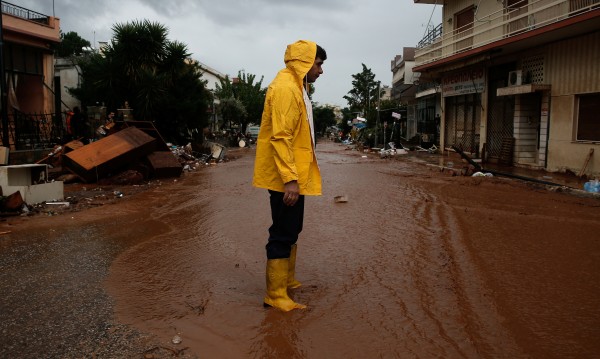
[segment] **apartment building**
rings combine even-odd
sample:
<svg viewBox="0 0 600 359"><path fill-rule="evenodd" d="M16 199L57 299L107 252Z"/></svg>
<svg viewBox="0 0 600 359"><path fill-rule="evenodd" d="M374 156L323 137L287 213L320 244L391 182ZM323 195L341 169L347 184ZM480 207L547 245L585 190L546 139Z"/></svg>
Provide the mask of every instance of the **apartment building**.
<svg viewBox="0 0 600 359"><path fill-rule="evenodd" d="M60 19L5 2L1 2L2 24L1 28L3 40L2 53L4 64L2 71L5 81L2 86L6 89L1 123L3 145L18 149L37 140L29 136L36 136L39 141L40 132L51 131L50 127L41 128L39 123L48 121L36 121L20 114L47 114L52 115L56 106L54 92L54 56L51 48L53 44L60 42ZM24 122L21 126L15 122Z"/></svg>
<svg viewBox="0 0 600 359"><path fill-rule="evenodd" d="M443 147L455 146L491 161L554 171L570 170L576 173L582 171L592 176L600 175L600 107L600 0L498 0L494 1L444 0L442 22L425 37L415 51L415 72L421 72L420 82L434 85L416 94L417 98L426 93L440 93L439 106L441 110L440 141ZM441 5L441 0L413 0L417 4ZM593 149L597 153L587 160Z"/></svg>
<svg viewBox="0 0 600 359"><path fill-rule="evenodd" d="M401 104L406 106L407 111L404 118L399 119L399 127L400 137L406 140L411 138L417 134L417 116L415 96L417 79L419 74L413 72L415 47L404 47L401 54L396 55L391 62L392 81L391 94L391 98Z"/></svg>

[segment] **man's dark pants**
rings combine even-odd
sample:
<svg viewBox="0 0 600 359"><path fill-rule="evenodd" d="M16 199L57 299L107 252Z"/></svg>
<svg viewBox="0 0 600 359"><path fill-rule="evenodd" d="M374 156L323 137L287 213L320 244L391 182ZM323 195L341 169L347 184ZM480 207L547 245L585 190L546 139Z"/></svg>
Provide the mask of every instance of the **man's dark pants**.
<svg viewBox="0 0 600 359"><path fill-rule="evenodd" d="M296 243L299 234L302 230L303 225L304 205L304 196L300 195L297 202L294 206L288 206L284 204L283 199L284 193L275 191L269 190L272 219L273 223L269 229L269 235L268 242L266 246L267 258L271 259L290 258L291 246Z"/></svg>

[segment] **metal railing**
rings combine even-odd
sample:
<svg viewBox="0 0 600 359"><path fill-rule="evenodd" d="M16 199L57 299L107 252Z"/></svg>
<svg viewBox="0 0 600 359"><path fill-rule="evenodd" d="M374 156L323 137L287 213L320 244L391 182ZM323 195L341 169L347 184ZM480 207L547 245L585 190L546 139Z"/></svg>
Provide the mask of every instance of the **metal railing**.
<svg viewBox="0 0 600 359"><path fill-rule="evenodd" d="M429 33L420 41L415 53L415 67L439 60L473 48L480 47L502 39L507 38L564 20L570 17L594 10L600 7L600 0L530 0L527 5L503 8L488 15L478 14L475 21L462 28L444 32L439 36L433 31Z"/></svg>
<svg viewBox="0 0 600 359"><path fill-rule="evenodd" d="M63 142L66 134L64 123L64 113L59 119L53 114L28 114L16 111L8 115L8 120L9 148L12 150L29 150L50 148ZM2 133L2 123L0 123L0 133Z"/></svg>
<svg viewBox="0 0 600 359"><path fill-rule="evenodd" d="M39 13L30 10L7 2L1 1L1 12L32 21L33 21L47 25L49 25L49 16Z"/></svg>
<svg viewBox="0 0 600 359"><path fill-rule="evenodd" d="M443 24L440 24L428 32L427 33L419 42L417 46L417 48L422 48L433 43L435 40L442 36L443 32Z"/></svg>

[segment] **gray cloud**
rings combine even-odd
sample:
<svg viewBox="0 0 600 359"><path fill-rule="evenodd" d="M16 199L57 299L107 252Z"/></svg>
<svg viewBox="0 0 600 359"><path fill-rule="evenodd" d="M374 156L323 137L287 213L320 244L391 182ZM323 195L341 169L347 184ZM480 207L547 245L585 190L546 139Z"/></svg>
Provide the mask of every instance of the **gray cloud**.
<svg viewBox="0 0 600 359"><path fill-rule="evenodd" d="M390 62L396 54L402 53L402 47L413 46L424 36L428 19L434 14L434 26L441 20L440 6L435 11L432 5L416 5L411 1L385 0L300 0L191 0L175 1L153 0L54 0L54 14L61 19L62 32L74 31L92 43L111 40L113 24L146 19L163 24L169 28L169 39L185 43L195 58L224 73L235 76L240 69L264 77L265 86L283 66L283 53L287 44L301 38L314 40L328 51L328 59L323 67L325 72L316 85L315 99L319 101L347 105L342 98L351 88L352 74L361 72L361 62L370 67L383 84L391 84ZM21 0L18 5L48 15L53 15L53 0Z"/></svg>

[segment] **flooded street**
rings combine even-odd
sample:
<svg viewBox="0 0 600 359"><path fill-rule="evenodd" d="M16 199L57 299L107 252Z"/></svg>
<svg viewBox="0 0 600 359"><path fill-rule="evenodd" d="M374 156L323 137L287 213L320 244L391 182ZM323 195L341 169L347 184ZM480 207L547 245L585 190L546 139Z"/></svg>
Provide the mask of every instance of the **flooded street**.
<svg viewBox="0 0 600 359"><path fill-rule="evenodd" d="M122 353L131 350L142 358L153 348L174 348L149 357L168 357L164 352L199 358L592 358L600 353L600 200L553 192L524 182L501 178L451 177L433 168L407 160L385 159L349 150L339 144L323 143L317 149L323 180L323 197L306 197L304 230L298 242L297 277L304 285L290 293L297 302L309 305L307 310L285 313L262 307L265 284L265 247L270 214L267 192L251 186L254 148L232 151L236 160L190 173L175 182L159 186L116 204L51 218L35 218L13 227L11 235L0 237L0 305L0 357L99 357L131 357ZM348 203L335 203L334 196L347 195ZM170 342L176 334L182 338L180 345Z"/></svg>

